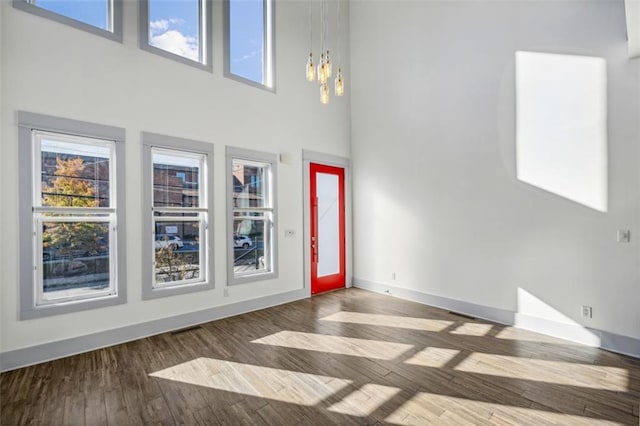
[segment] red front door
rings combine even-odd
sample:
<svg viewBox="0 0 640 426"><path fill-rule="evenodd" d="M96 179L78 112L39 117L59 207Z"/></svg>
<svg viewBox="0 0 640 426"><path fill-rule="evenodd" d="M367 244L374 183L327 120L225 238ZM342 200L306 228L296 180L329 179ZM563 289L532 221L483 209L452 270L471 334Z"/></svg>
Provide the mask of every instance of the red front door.
<svg viewBox="0 0 640 426"><path fill-rule="evenodd" d="M345 209L344 168L310 163L310 200L311 222L311 293L316 294L345 287Z"/></svg>

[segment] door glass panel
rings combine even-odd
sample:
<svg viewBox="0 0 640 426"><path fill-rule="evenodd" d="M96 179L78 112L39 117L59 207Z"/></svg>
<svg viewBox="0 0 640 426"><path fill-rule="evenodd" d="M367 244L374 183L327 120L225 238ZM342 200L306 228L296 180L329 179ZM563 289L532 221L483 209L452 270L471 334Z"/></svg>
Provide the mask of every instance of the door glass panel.
<svg viewBox="0 0 640 426"><path fill-rule="evenodd" d="M339 225L339 180L338 176L333 174L317 173L316 178L316 196L318 200L317 224L318 228L318 255L317 276L319 277L336 274L340 272L340 248Z"/></svg>

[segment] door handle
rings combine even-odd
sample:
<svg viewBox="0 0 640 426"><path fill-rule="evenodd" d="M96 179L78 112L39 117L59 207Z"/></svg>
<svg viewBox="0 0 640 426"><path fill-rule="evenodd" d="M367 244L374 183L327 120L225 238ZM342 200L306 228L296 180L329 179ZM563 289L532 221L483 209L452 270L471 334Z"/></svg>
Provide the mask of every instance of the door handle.
<svg viewBox="0 0 640 426"><path fill-rule="evenodd" d="M313 259L314 263L319 263L319 248L318 225L318 198L315 196L313 204L313 221L314 225L313 230L313 234L311 240L311 245L313 252Z"/></svg>

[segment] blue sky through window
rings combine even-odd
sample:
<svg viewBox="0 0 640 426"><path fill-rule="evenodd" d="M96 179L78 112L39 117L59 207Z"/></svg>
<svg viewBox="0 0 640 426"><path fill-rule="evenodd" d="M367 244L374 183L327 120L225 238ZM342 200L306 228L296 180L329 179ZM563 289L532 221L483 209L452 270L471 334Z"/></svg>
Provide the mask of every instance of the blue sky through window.
<svg viewBox="0 0 640 426"><path fill-rule="evenodd" d="M265 83L263 63L264 53L264 0L230 0L229 4L230 42L230 73L243 77L261 84Z"/></svg>
<svg viewBox="0 0 640 426"><path fill-rule="evenodd" d="M200 47L201 43L200 36L200 0L149 0L149 44L153 46L195 61L203 62L204 58L200 57Z"/></svg>
<svg viewBox="0 0 640 426"><path fill-rule="evenodd" d="M35 5L42 8L67 17L108 31L112 31L109 20L109 9L111 6L111 1L107 0L36 0Z"/></svg>

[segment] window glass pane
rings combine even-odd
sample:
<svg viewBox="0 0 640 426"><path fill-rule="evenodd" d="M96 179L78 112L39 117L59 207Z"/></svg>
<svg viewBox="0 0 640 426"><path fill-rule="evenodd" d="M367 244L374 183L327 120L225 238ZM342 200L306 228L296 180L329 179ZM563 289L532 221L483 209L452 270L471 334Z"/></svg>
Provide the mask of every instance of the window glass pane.
<svg viewBox="0 0 640 426"><path fill-rule="evenodd" d="M245 217L234 217L234 238L233 242L234 254L234 271L236 275L249 274L260 272L267 272L271 271L270 246L268 224L264 217L255 217L245 216Z"/></svg>
<svg viewBox="0 0 640 426"><path fill-rule="evenodd" d="M110 150L107 146L94 145L87 143L64 142L44 137L41 140L41 206L56 207L110 207Z"/></svg>
<svg viewBox="0 0 640 426"><path fill-rule="evenodd" d="M203 156L183 156L179 155L174 152L153 152L153 203L154 207L200 207L200 175L201 165L203 160Z"/></svg>
<svg viewBox="0 0 640 426"><path fill-rule="evenodd" d="M110 20L112 2L109 0L35 0L35 5L42 8L67 17L108 31L112 31Z"/></svg>
<svg viewBox="0 0 640 426"><path fill-rule="evenodd" d="M269 169L269 165L261 163L238 160L233 160L233 208L239 208L262 207L268 207L267 181Z"/></svg>
<svg viewBox="0 0 640 426"><path fill-rule="evenodd" d="M155 223L155 239L154 243L155 253L155 284L164 284L198 279L201 277L200 260L201 256L200 243L204 230L200 221L176 222L162 222Z"/></svg>
<svg viewBox="0 0 640 426"><path fill-rule="evenodd" d="M261 84L265 84L264 67L264 36L265 32L264 25L264 0L229 0L229 37L230 69L231 73L243 77Z"/></svg>
<svg viewBox="0 0 640 426"><path fill-rule="evenodd" d="M109 291L111 284L109 222L91 222L87 221L53 222L44 221L42 225L43 294L43 298L47 300L88 295L98 292Z"/></svg>
<svg viewBox="0 0 640 426"><path fill-rule="evenodd" d="M204 62L201 54L202 48L202 40L200 40L201 28L201 1L197 0L149 0L149 44L155 47L198 62Z"/></svg>

